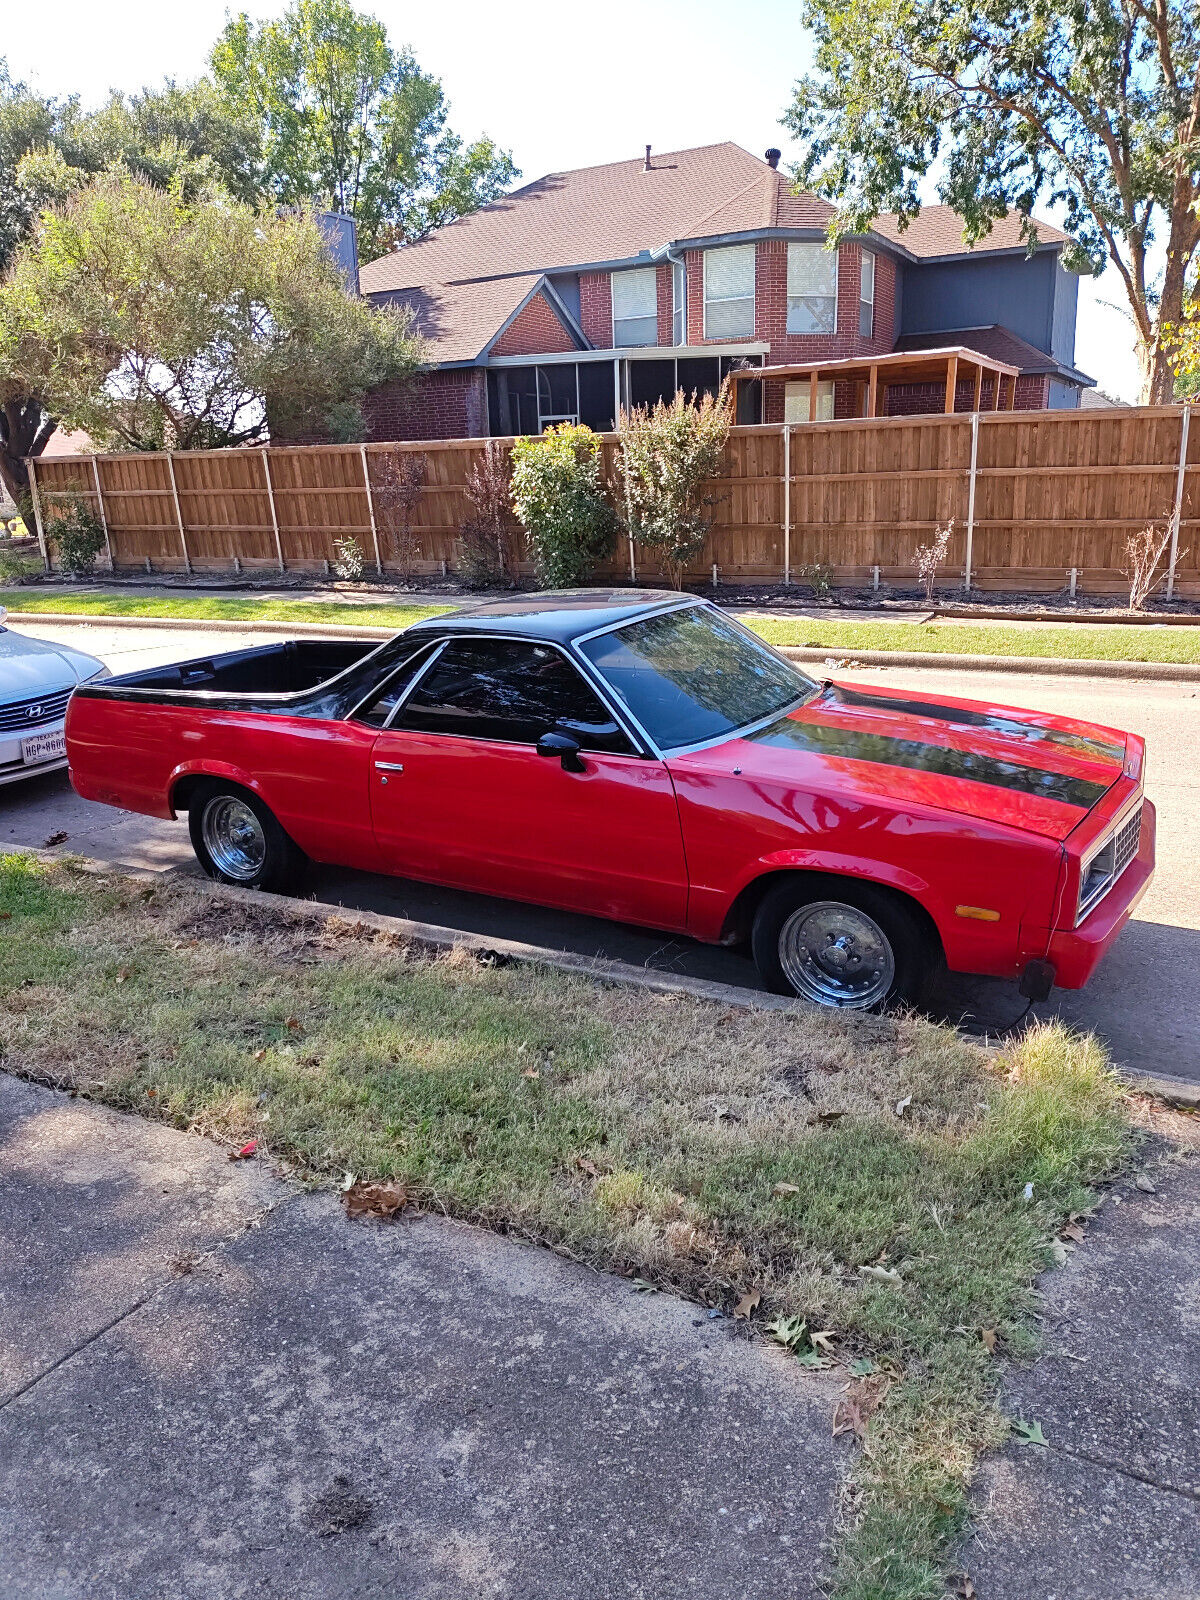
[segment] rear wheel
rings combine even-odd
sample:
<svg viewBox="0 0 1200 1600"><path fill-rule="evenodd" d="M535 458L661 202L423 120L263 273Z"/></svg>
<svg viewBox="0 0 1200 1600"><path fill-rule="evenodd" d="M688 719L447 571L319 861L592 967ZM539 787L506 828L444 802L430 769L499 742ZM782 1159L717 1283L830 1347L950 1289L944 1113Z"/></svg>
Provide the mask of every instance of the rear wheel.
<svg viewBox="0 0 1200 1600"><path fill-rule="evenodd" d="M308 859L284 831L268 807L257 796L237 786L214 781L195 790L189 808L189 825L192 844L199 862L210 877L229 884L281 893L293 892L302 884Z"/></svg>
<svg viewBox="0 0 1200 1600"><path fill-rule="evenodd" d="M754 957L765 984L776 993L796 995L813 1003L837 1009L878 1010L897 1004L921 1005L940 964L940 951L917 915L900 898L873 886L835 878L784 879L765 893L754 920L751 940Z"/></svg>

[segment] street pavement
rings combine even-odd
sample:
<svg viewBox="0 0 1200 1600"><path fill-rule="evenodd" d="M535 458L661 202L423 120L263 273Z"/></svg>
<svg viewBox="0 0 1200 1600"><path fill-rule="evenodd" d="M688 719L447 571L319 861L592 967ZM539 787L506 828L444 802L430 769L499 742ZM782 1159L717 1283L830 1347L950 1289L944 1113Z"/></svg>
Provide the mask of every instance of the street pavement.
<svg viewBox="0 0 1200 1600"><path fill-rule="evenodd" d="M1060 712L1135 731L1149 740L1148 789L1159 814L1158 873L1135 916L1086 990L1057 992L1035 1011L1099 1033L1119 1064L1138 1071L1200 1082L1200 1008L1195 999L1200 967L1200 685L985 671L949 671L932 666L913 669L866 669L841 675L902 687ZM753 987L755 970L744 953L708 947L630 927L409 882L333 869L319 870L312 891L322 901ZM0 842L38 847L60 830L68 834L60 849L155 870L195 870L185 824L141 817L79 800L62 773L0 789ZM96 653L117 671L247 646L250 635L42 623L21 628ZM938 1002L946 1017L994 1034L1025 1009L1014 985L990 980L949 978Z"/></svg>

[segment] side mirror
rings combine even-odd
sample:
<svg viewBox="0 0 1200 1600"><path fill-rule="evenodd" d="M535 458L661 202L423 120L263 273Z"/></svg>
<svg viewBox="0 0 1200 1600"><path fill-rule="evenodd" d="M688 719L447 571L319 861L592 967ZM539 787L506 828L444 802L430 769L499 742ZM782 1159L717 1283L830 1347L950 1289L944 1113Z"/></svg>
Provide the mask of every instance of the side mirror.
<svg viewBox="0 0 1200 1600"><path fill-rule="evenodd" d="M541 736L536 747L538 755L545 758L559 758L564 771L572 773L581 773L587 770L580 756L580 745L578 741L566 734L550 731Z"/></svg>

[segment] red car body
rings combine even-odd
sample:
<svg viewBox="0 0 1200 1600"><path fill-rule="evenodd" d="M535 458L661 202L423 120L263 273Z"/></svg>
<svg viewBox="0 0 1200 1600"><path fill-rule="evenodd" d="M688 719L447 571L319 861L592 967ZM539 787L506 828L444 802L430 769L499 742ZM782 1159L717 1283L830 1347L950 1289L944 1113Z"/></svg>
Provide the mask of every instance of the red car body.
<svg viewBox="0 0 1200 1600"><path fill-rule="evenodd" d="M257 651L129 676L75 692L65 724L72 782L82 797L166 818L185 808L197 779L220 777L260 798L301 851L316 860L584 912L720 942L744 934L759 895L782 874L814 872L885 887L915 903L935 929L950 969L1017 979L1035 969L1063 987L1083 986L1127 919L1153 875L1156 813L1143 794L1144 745L1136 736L1069 719L974 702L831 682L765 722L671 750L585 750L579 770L542 758L532 745L367 721L327 692L347 671L314 688L262 693L223 687L253 675ZM376 652L356 651L351 676L397 659L396 650L458 639L531 638L571 659L626 728L629 709L589 666L579 642L685 606L706 604L654 592L585 592L500 603L421 623ZM1101 845L1113 880L1091 903Z"/></svg>

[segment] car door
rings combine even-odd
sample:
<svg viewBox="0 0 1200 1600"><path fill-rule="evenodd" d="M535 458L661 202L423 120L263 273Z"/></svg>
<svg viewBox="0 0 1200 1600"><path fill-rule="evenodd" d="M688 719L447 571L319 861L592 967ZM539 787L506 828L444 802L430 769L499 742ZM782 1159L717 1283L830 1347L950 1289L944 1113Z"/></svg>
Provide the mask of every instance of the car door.
<svg viewBox="0 0 1200 1600"><path fill-rule="evenodd" d="M674 787L662 761L641 754L566 653L551 643L488 636L450 638L419 674L377 737L372 754L371 817L386 867L397 874L669 929L686 925L687 879ZM555 729L568 732L581 746L577 763L538 755L537 740Z"/></svg>

